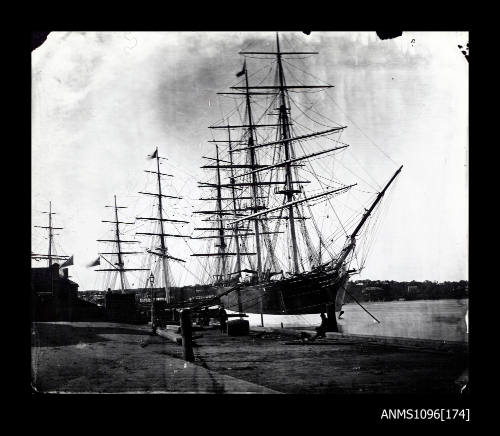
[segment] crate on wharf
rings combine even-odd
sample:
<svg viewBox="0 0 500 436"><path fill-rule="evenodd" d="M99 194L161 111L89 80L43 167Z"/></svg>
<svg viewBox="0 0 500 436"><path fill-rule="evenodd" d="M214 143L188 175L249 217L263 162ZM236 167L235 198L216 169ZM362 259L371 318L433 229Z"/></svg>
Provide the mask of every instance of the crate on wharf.
<svg viewBox="0 0 500 436"><path fill-rule="evenodd" d="M245 336L249 334L249 322L248 320L240 319L236 319L232 320L227 321L227 334L230 336Z"/></svg>

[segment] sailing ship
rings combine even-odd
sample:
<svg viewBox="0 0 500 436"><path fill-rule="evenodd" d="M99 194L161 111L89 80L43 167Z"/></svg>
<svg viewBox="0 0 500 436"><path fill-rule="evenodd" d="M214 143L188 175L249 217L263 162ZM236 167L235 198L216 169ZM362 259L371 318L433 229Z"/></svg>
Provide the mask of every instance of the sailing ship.
<svg viewBox="0 0 500 436"><path fill-rule="evenodd" d="M151 272L146 278L144 289L150 286L150 306L151 324L154 328L159 319L163 323L177 320L175 310L169 310L174 304L171 293L171 287L174 282L170 261L185 263L185 260L170 254L168 240L170 238L189 238L189 235L182 235L177 226L182 226L189 223L188 221L175 219L167 212L169 208L164 208L164 202L170 200L182 200L180 196L167 194L165 189L162 185L162 179L173 177L173 175L161 171L160 161L168 159L159 155L158 146L148 158L155 161L155 170L143 170L155 179L155 192L138 191L142 195L154 197L152 216L143 217L139 215L135 220L153 224L149 232L136 232L136 234L149 239L148 248L144 251L147 255L147 270ZM155 287L164 290L164 297L157 298ZM166 229L168 225L172 226L170 230Z"/></svg>
<svg viewBox="0 0 500 436"><path fill-rule="evenodd" d="M156 167L154 171L144 169L146 173L154 175L155 179L156 192L148 192L138 191L140 195L152 196L156 199L153 204L154 216L143 217L141 216L135 217L135 221L131 222L119 221L118 210L127 208L125 206L117 206L116 194L114 198L114 205L104 206L114 209L114 220L102 220L102 222L113 224L114 239L97 239L98 242L112 243L114 251L99 253L99 261L95 262L93 266L101 265L100 259L104 260L109 266L94 271L110 273L106 283L112 287L116 287L116 278L119 277L119 288L123 294L130 286L126 275L127 271L145 271L149 272L137 280L143 284L142 289L155 286L165 288L165 301L170 304L170 289L172 282L169 261L185 262L184 260L169 254L167 243L167 238L189 238L189 235L182 235L175 229L177 233L166 233L165 224L187 224L188 221L174 219L167 216L164 206L165 199L181 199L181 197L165 194L162 182L162 177L173 177L173 175L160 172L160 160L165 158L159 156L158 147L147 159L155 159ZM121 237L123 233L120 229L120 225L136 225L142 221L150 222L154 224L150 232L134 232L135 236L148 237L149 241L146 249L141 247L140 251L123 251L123 244L141 244L142 240L134 239L125 240ZM131 267L126 267L124 260L126 255L141 255L143 260L141 268ZM110 261L106 256L112 256Z"/></svg>
<svg viewBox="0 0 500 436"><path fill-rule="evenodd" d="M127 251L123 249L124 244L137 244L141 241L126 239L123 238L123 233L120 229L120 225L133 225L133 222L120 221L118 210L127 208L127 206L118 206L116 195L114 195L114 204L104 206L114 210L114 219L110 220L103 220L100 222L112 224L113 239L98 239L97 242L105 243L111 246L110 251L99 252L98 260L92 266L101 265L100 259L103 259L106 263L104 268L99 268L94 271L105 272L105 288L109 289L118 288L121 294L125 294L127 289L131 289L126 275L128 271L146 271L149 269L143 268L136 268L125 265L125 257L132 255L142 254L142 251ZM119 277L118 285L116 282Z"/></svg>
<svg viewBox="0 0 500 436"><path fill-rule="evenodd" d="M329 234L318 225L315 209L331 205L330 200L354 188L357 183L345 184L334 179L331 173L329 180L318 175L315 168L327 159L333 159L349 146L338 139L347 126L336 125L320 130L302 129L294 117L293 105L298 107L291 93L322 91L333 86L328 84L289 83L284 70L291 60L318 53L303 51L282 51L277 33L275 47L272 51L241 51L244 58L243 68L237 75L239 82L227 92L217 93L240 102L232 112L210 127L215 137L209 141L214 147L214 155L202 157L209 162L201 167L212 172L209 181L198 182L203 194L199 200L210 205L194 212L203 217L203 225L194 228L193 240L207 240L205 251L193 253L210 273L209 279L226 309L241 313L280 314L298 315L326 312L333 323L344 299L348 277L360 271L351 267L358 240L384 195L402 169L397 169L379 192L375 192L363 213L356 213L357 221L336 224L344 230L345 241L335 253L329 243ZM274 71L274 83L269 84L263 79L256 83L250 83L254 75L246 63L254 57L271 61L270 73ZM321 140L333 145L325 148ZM238 122L231 121L238 115Z"/></svg>
<svg viewBox="0 0 500 436"><path fill-rule="evenodd" d="M73 255L69 256L62 254L63 250L57 242L55 237L59 234L54 232L64 228L54 226L54 212L50 201L48 211L41 212L48 215L48 222L46 226L38 225L33 226L47 231L48 249L46 253L31 253L31 258L36 262L31 269L31 290L32 320L37 321L60 321L73 320L81 314L82 305L78 298L78 284L71 280L68 271L69 266L73 265ZM37 263L41 261L47 261L46 267L38 267Z"/></svg>
<svg viewBox="0 0 500 436"><path fill-rule="evenodd" d="M49 211L41 212L48 215L48 226L42 226L36 225L33 227L47 230L48 248L47 254L43 253L31 253L31 258L36 261L46 260L48 268L51 268L55 260L57 263L62 261L61 268L68 266L73 264L73 256L70 256L58 254L55 248L55 240L54 236L58 235L53 230L62 230L62 227L53 227L53 217L51 217L57 213L52 211L52 203L53 202L49 201Z"/></svg>
<svg viewBox="0 0 500 436"><path fill-rule="evenodd" d="M169 261L184 263L186 260L170 255L167 242L168 238L189 238L189 235L182 235L179 231L176 226L181 225L188 224L188 221L176 219L172 218L166 211L164 205L164 200L180 200L183 198L175 195L165 194L165 190L162 186L162 178L175 176L160 171L160 160L167 158L160 157L157 146L155 151L148 157L155 160L156 167L154 171L148 170L143 170L149 174L154 175L156 188L156 192L144 192L140 191L139 194L154 197L156 201L154 203L155 216L143 217L135 217L139 221L147 221L153 223L153 227L150 232L136 232L136 235L146 236L150 239L149 248L145 250L149 255L150 260L155 259L149 262L153 284L156 276L156 285L162 285L165 290L165 300L168 305L171 301L171 294L170 289L173 281ZM173 225L173 230L165 230L168 224Z"/></svg>

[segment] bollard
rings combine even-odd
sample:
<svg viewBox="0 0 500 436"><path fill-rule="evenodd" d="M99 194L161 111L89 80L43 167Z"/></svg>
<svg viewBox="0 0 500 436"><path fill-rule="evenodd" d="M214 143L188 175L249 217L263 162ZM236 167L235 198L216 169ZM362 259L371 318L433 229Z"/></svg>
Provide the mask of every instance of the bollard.
<svg viewBox="0 0 500 436"><path fill-rule="evenodd" d="M339 332L338 328L335 311L335 304L333 303L331 304L327 304L326 308L327 316L328 327L327 331L330 332Z"/></svg>
<svg viewBox="0 0 500 436"><path fill-rule="evenodd" d="M259 301L260 305L260 312L261 322L261 326L264 327L263 309L263 298L261 294Z"/></svg>
<svg viewBox="0 0 500 436"><path fill-rule="evenodd" d="M194 362L194 355L192 345L192 332L191 315L189 309L183 309L180 314L180 323L182 339L183 357L185 361Z"/></svg>

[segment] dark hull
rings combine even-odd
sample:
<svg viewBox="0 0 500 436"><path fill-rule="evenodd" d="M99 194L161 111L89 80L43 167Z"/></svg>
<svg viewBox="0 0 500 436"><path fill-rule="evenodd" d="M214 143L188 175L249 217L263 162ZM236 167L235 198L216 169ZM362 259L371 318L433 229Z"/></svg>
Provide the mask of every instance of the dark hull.
<svg viewBox="0 0 500 436"><path fill-rule="evenodd" d="M279 280L272 280L243 286L240 290L234 291L219 298L227 310L249 313L276 314L312 314L316 313L338 311L342 305L344 293L344 288L348 278L347 273L340 274L334 270L317 269L310 272ZM218 287L217 292L221 294L229 289L229 287Z"/></svg>

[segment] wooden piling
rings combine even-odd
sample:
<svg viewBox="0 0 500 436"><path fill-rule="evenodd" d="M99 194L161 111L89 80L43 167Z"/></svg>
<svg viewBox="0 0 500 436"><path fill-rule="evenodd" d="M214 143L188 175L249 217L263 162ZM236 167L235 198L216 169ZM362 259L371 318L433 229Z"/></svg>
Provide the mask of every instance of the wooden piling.
<svg viewBox="0 0 500 436"><path fill-rule="evenodd" d="M261 323L261 327L264 327L263 309L263 296L261 295L259 300L260 306L260 311Z"/></svg>
<svg viewBox="0 0 500 436"><path fill-rule="evenodd" d="M184 361L194 362L194 356L192 344L192 331L191 314L189 309L183 309L180 314L180 322L182 341L183 355Z"/></svg>
<svg viewBox="0 0 500 436"><path fill-rule="evenodd" d="M328 325L327 331L330 332L338 332L338 326L336 318L335 309L335 304L333 303L331 304L327 304L326 308L327 322L327 327Z"/></svg>

